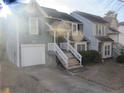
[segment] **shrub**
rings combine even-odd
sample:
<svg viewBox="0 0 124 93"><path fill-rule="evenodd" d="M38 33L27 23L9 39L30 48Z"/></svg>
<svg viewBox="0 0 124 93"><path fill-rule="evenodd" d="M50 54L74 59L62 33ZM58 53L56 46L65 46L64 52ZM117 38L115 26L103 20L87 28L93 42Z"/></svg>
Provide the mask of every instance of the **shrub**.
<svg viewBox="0 0 124 93"><path fill-rule="evenodd" d="M94 50L89 50L87 51L83 51L79 53L82 55L82 64L86 65L87 64L91 64L98 63L102 62L102 59L101 54L98 54L100 53Z"/></svg>
<svg viewBox="0 0 124 93"><path fill-rule="evenodd" d="M124 63L124 54L119 56L116 58L116 61L119 63Z"/></svg>

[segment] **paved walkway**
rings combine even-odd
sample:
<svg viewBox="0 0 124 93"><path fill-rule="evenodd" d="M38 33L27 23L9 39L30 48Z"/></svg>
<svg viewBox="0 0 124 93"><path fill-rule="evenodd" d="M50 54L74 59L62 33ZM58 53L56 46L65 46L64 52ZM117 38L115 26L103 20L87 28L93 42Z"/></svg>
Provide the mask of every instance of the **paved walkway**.
<svg viewBox="0 0 124 93"><path fill-rule="evenodd" d="M78 78L80 77L73 76L67 72L62 69L57 68L39 67L41 66L28 69L25 70L26 72L31 74L33 76L38 79L40 83L44 85L44 87L45 87L54 93L121 93L121 92L114 91L110 89L105 87L92 82L88 81L84 79ZM124 93L123 91L122 93L123 93Z"/></svg>

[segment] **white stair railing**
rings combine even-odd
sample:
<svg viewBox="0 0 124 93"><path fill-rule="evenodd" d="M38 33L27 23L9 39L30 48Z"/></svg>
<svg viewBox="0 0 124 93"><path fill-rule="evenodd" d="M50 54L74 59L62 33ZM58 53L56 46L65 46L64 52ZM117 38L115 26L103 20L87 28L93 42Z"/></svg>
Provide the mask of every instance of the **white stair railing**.
<svg viewBox="0 0 124 93"><path fill-rule="evenodd" d="M55 43L48 43L48 51L56 52Z"/></svg>
<svg viewBox="0 0 124 93"><path fill-rule="evenodd" d="M121 55L122 51L124 48L124 46L118 43L114 43L113 46L113 50L117 55Z"/></svg>
<svg viewBox="0 0 124 93"><path fill-rule="evenodd" d="M48 46L48 51L53 51L57 54L56 55L63 65L67 68L68 68L68 58L64 53L59 47L56 43L49 43Z"/></svg>
<svg viewBox="0 0 124 93"><path fill-rule="evenodd" d="M75 50L77 49L75 49L69 44L68 43L68 48L75 57L80 61L80 65L82 65L82 56Z"/></svg>
<svg viewBox="0 0 124 93"><path fill-rule="evenodd" d="M80 65L82 65L82 56L78 53L76 49L71 46L70 44L66 43L60 43L60 47L61 49L65 49L69 51L80 61Z"/></svg>
<svg viewBox="0 0 124 93"><path fill-rule="evenodd" d="M67 50L67 46L68 48L67 43L60 43L60 48L64 50Z"/></svg>

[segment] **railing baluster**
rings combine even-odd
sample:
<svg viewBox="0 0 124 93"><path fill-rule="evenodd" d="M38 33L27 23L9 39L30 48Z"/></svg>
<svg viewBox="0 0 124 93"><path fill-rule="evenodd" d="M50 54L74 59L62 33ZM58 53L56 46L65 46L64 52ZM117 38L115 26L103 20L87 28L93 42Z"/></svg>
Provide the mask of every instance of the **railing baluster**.
<svg viewBox="0 0 124 93"><path fill-rule="evenodd" d="M64 43L60 43L60 48L62 49L66 49L66 51L68 47L69 49L69 51L80 61L80 65L82 65L82 57L70 44Z"/></svg>
<svg viewBox="0 0 124 93"><path fill-rule="evenodd" d="M64 66L66 66L66 68L68 68L68 58L64 53L59 47L56 43L50 43L48 44L48 51L53 51L57 53L56 55L58 58L61 58L62 60L60 60L63 63ZM65 62L63 63L63 61ZM62 60L64 60L62 61Z"/></svg>

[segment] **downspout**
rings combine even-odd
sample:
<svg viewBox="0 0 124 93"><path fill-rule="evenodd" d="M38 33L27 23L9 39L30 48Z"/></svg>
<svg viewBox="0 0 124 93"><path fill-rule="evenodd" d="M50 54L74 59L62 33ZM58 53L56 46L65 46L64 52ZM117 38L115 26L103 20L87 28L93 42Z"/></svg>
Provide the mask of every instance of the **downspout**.
<svg viewBox="0 0 124 93"><path fill-rule="evenodd" d="M17 66L20 67L21 67L20 54L20 44L19 40L20 42L19 35L19 31L17 19L18 19L16 15L16 40L17 48L16 46L17 50Z"/></svg>

